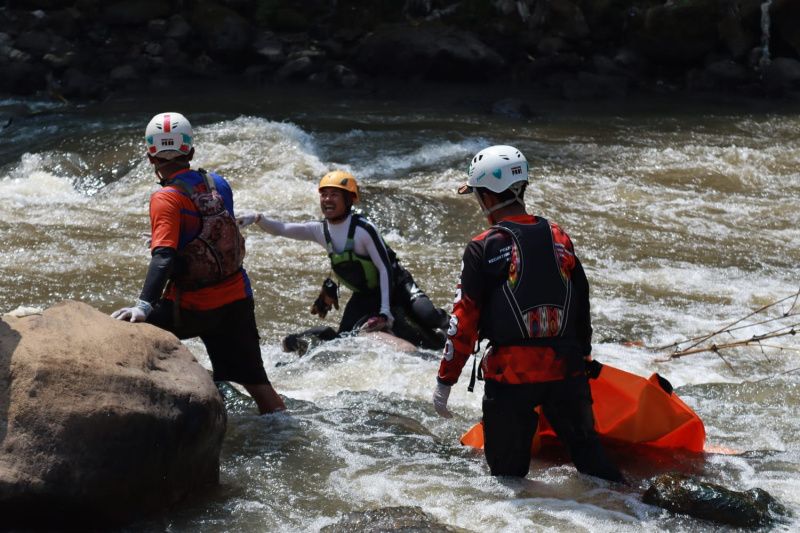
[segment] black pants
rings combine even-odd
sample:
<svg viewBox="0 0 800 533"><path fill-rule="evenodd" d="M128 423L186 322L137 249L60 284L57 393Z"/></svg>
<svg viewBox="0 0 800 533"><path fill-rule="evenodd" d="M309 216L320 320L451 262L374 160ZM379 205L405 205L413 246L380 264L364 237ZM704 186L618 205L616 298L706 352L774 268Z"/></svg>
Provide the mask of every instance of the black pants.
<svg viewBox="0 0 800 533"><path fill-rule="evenodd" d="M212 365L215 381L232 381L246 385L269 384L260 351L260 341L254 314L254 303L252 298L246 298L210 310L196 311L181 308L176 314L173 301L163 299L157 302L147 319L148 323L171 332L182 340L199 336L206 348Z"/></svg>
<svg viewBox="0 0 800 533"><path fill-rule="evenodd" d="M487 380L485 384L483 403L484 443L486 459L492 475L526 477L530 466L532 441L537 427L538 416L533 408L541 404L544 413L560 440L567 448L574 465L581 472L613 481L623 481L622 475L615 465L609 460L594 429L591 394L587 378L581 375L563 380L528 384L511 385Z"/></svg>
<svg viewBox="0 0 800 533"><path fill-rule="evenodd" d="M392 306L401 306L410 314L413 320L421 326L432 330L439 329L446 331L448 327L450 318L448 313L442 309L436 308L427 295L418 287L410 273L406 269L401 268L401 274L397 275L396 287L392 295Z"/></svg>
<svg viewBox="0 0 800 533"><path fill-rule="evenodd" d="M327 326L316 326L292 335L288 337L299 337L314 338L324 341L332 340L338 336L358 329L371 317L377 315L380 309L380 292L376 290L374 291L364 291L354 292L345 306L339 326L338 331L331 327Z"/></svg>

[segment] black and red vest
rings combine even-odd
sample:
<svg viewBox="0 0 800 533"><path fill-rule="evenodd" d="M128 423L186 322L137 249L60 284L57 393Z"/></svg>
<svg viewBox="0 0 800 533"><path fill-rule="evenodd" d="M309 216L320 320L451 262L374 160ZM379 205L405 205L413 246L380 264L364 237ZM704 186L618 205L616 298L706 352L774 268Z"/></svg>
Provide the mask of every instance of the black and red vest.
<svg viewBox="0 0 800 533"><path fill-rule="evenodd" d="M494 346L523 345L553 347L559 355L578 355L579 348L575 328L575 311L573 303L573 284L569 273L563 271L549 222L540 216L535 224L522 224L509 221L503 221L490 228L511 236L509 248L487 253L486 257L503 258L509 261L506 280L490 290L486 305L481 313L480 326L481 337L489 340Z"/></svg>

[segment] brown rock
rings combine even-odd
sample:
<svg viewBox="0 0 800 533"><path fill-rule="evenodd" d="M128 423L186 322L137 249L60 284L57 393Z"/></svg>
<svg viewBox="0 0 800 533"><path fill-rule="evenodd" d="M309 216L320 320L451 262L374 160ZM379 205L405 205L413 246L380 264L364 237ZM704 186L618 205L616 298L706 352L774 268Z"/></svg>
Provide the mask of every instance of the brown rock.
<svg viewBox="0 0 800 533"><path fill-rule="evenodd" d="M222 400L208 374L174 335L153 326L117 321L81 302L62 302L40 314L18 318L5 314L0 321L0 514L3 518L3 527L53 525L64 527L75 524L100 526L127 520L171 505L196 489L218 482L220 449L227 421Z"/></svg>

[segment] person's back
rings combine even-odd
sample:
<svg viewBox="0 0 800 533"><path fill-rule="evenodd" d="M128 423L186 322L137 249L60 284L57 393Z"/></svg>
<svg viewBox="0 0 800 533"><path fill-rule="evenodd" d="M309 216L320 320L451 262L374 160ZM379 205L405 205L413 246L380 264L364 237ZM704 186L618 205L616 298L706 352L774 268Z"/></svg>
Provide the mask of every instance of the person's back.
<svg viewBox="0 0 800 533"><path fill-rule="evenodd" d="M469 167L469 180L458 191L462 194L473 193L492 227L473 238L465 249L452 322L433 397L434 408L441 416L451 416L447 406L449 395L476 343L481 339L489 340L489 348L482 361L484 383L483 420L485 457L493 475L525 476L529 470L532 440L537 428L538 416L534 408L541 406L560 439L568 447L572 459L579 471L616 481L622 481L621 473L607 458L594 429L590 390L584 366L591 358L591 329L588 282L568 236L556 225L527 213L524 197L528 176L527 160L512 146L494 146L477 153Z"/></svg>
<svg viewBox="0 0 800 533"><path fill-rule="evenodd" d="M248 277L242 265L244 245L234 218L232 191L228 183L220 176L192 170L190 164L194 154L193 130L188 120L180 113L163 113L153 117L146 128L145 139L149 160L162 188L151 195L150 204L151 236L151 260L141 293L134 306L120 309L111 315L116 318L133 322L145 321L169 331L182 339L200 337L207 349L216 381L233 381L242 384L255 400L261 413L284 410L285 406L267 378L261 355L252 294ZM220 230L211 235L202 236L211 225ZM219 264L217 269L211 263L212 257Z"/></svg>

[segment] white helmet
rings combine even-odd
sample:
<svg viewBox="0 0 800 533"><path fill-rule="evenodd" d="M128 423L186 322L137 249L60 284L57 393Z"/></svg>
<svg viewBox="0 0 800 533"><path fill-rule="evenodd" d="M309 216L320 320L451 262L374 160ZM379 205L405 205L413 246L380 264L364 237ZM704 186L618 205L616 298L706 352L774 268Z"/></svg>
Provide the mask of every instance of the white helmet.
<svg viewBox="0 0 800 533"><path fill-rule="evenodd" d="M147 125L145 138L148 154L163 159L170 159L189 154L193 144L193 132L191 124L182 114L174 112L168 112L155 115Z"/></svg>
<svg viewBox="0 0 800 533"><path fill-rule="evenodd" d="M528 182L528 163L523 154L516 148L505 145L495 145L480 151L472 159L469 166L467 183L459 188L459 194L466 194L472 192L473 188L480 187L486 188L495 193L499 193L508 189L514 184L520 182Z"/></svg>

